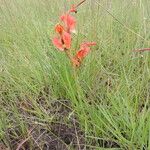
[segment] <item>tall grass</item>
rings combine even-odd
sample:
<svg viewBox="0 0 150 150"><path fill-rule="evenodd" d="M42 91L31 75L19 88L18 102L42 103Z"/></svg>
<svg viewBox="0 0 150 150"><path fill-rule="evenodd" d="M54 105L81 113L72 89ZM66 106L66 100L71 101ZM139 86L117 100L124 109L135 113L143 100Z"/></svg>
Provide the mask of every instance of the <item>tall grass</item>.
<svg viewBox="0 0 150 150"><path fill-rule="evenodd" d="M1 89L0 112L0 139L5 141L9 145L5 133L8 128L17 127L23 137L27 131L26 124L26 120L19 112L19 103L30 101L34 108L34 114L39 122L45 124L53 120L53 116L47 115L36 101L41 91L45 97L48 105L54 99L70 99L74 110L78 115L81 125L85 132L88 144L90 145L91 141L95 139L101 139L115 141L123 149L137 150L150 149L150 52L138 53L131 52L132 50L146 47L150 47L150 0L142 0L88 0L85 4L81 6L77 15L78 23L78 36L75 35L74 39L73 48L78 50L80 42L85 40L97 42L97 46L92 51L88 57L84 60L84 64L77 71L75 76L71 67L64 54L55 49L51 42L54 32L54 26L58 21L58 16L67 9L68 5L74 1L60 0L56 2L52 0L0 0L0 42L1 64ZM45 92L45 87L49 91L48 97Z"/></svg>

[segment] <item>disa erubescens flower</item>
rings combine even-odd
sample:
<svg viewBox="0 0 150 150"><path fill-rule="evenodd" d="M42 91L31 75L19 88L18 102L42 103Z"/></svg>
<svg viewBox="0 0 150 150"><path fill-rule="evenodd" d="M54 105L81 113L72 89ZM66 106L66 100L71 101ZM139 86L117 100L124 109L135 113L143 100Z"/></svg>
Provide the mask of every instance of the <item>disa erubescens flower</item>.
<svg viewBox="0 0 150 150"><path fill-rule="evenodd" d="M77 7L82 4L86 0L82 0L79 4L75 5L72 5L71 9L64 14L60 16L60 23L55 26L55 32L57 33L57 37L55 37L52 39L52 43L53 43L55 47L61 51L67 52L66 53L66 54L72 63L74 67L79 67L81 64L83 60L89 53L91 49L90 48L91 46L95 46L97 44L94 42L85 42L80 45L80 48L74 56L71 55L71 51L70 51L72 40L72 33L75 33L76 21L76 19L70 14L72 13L76 13L77 11Z"/></svg>

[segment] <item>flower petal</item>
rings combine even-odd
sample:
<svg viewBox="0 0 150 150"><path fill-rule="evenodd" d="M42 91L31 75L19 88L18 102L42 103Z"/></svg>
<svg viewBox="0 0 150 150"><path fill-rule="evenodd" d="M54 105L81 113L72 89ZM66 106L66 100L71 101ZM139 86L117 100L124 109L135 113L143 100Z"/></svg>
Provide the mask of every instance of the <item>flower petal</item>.
<svg viewBox="0 0 150 150"><path fill-rule="evenodd" d="M61 35L64 30L64 27L62 25L58 24L55 26L55 31Z"/></svg>
<svg viewBox="0 0 150 150"><path fill-rule="evenodd" d="M87 56L90 51L90 48L88 47L84 47L86 48L81 49L77 52L76 57L80 60L81 60L85 57Z"/></svg>
<svg viewBox="0 0 150 150"><path fill-rule="evenodd" d="M80 49L77 53L76 56L80 61L85 57L87 56L90 51L90 46L93 46L97 44L94 42L85 42L80 45Z"/></svg>
<svg viewBox="0 0 150 150"><path fill-rule="evenodd" d="M89 46L87 47L94 46L96 45L96 42L85 42L81 44L81 47L86 47Z"/></svg>
<svg viewBox="0 0 150 150"><path fill-rule="evenodd" d="M54 38L53 37L52 42L56 48L57 48L61 51L64 51L63 42L62 44L61 39L57 38Z"/></svg>
<svg viewBox="0 0 150 150"><path fill-rule="evenodd" d="M62 15L61 18L61 19L65 24L67 28L67 30L69 33L73 31L75 31L76 21L74 17L68 14L64 14L66 15Z"/></svg>
<svg viewBox="0 0 150 150"><path fill-rule="evenodd" d="M71 45L71 35L69 33L65 32L63 32L62 37L64 44L64 45L66 49L70 49Z"/></svg>

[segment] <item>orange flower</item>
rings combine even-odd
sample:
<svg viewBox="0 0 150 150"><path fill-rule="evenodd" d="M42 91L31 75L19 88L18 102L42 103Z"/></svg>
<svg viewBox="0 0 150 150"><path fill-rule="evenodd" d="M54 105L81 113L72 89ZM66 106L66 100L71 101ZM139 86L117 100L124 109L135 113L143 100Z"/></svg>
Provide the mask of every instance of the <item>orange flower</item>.
<svg viewBox="0 0 150 150"><path fill-rule="evenodd" d="M63 15L59 18L64 22L64 23L67 29L66 31L69 33L72 33L70 32L74 33L75 31L76 22L75 18L68 13Z"/></svg>
<svg viewBox="0 0 150 150"><path fill-rule="evenodd" d="M55 48L57 48L62 51L69 49L70 49L71 45L71 35L68 33L64 31L63 32L60 37L56 37L52 39L53 44L57 47Z"/></svg>
<svg viewBox="0 0 150 150"><path fill-rule="evenodd" d="M64 46L65 49L70 49L71 45L71 35L68 33L64 31L62 35L62 42Z"/></svg>
<svg viewBox="0 0 150 150"><path fill-rule="evenodd" d="M90 46L94 46L97 44L94 42L84 42L86 43L82 43L80 46L80 49L77 53L75 57L81 61L83 58L87 56L90 51Z"/></svg>
<svg viewBox="0 0 150 150"><path fill-rule="evenodd" d="M71 14L72 13L77 13L77 9L80 5L86 1L87 0L81 0L81 2L76 5L72 5L71 9L61 16L60 19L63 23L63 27L61 24L57 24L55 27L55 30L57 34L58 32L58 37L53 38L52 41L52 42L56 48L57 48L61 51L65 51L66 54L72 63L74 67L79 67L81 64L83 59L88 55L90 51L90 47L96 45L96 43L94 42L85 42L80 45L80 49L77 52L75 56L72 56L71 51L70 51L72 39L71 37L71 33L75 32L76 20Z"/></svg>
<svg viewBox="0 0 150 150"><path fill-rule="evenodd" d="M55 47L62 51L64 51L63 43L62 42L60 38L55 37L55 38L52 39L52 43L53 43Z"/></svg>
<svg viewBox="0 0 150 150"><path fill-rule="evenodd" d="M76 54L74 58L72 60L73 66L78 67L80 66L83 59L87 56L90 51L90 46L94 46L97 44L94 42L87 42L83 43L80 45L80 49L79 50Z"/></svg>
<svg viewBox="0 0 150 150"><path fill-rule="evenodd" d="M52 43L56 46L55 47L62 51L69 49L70 49L71 45L71 35L68 33L64 31L63 31L60 36L61 37L56 37L52 39Z"/></svg>

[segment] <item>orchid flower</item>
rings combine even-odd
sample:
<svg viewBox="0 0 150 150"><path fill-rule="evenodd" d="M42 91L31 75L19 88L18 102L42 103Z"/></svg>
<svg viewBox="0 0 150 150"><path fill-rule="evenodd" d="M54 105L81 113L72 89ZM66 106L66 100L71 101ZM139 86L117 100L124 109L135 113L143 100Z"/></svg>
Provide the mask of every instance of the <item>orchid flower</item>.
<svg viewBox="0 0 150 150"><path fill-rule="evenodd" d="M54 39L52 41L53 43L56 47L57 48L61 51L63 51L69 49L70 49L71 45L71 35L65 31L63 26L59 24L57 26L56 24L55 30L59 35L59 37L52 38Z"/></svg>
<svg viewBox="0 0 150 150"><path fill-rule="evenodd" d="M75 33L75 30L76 22L75 18L68 13L66 14L65 14L60 17L61 21L63 21L64 24L68 33Z"/></svg>
<svg viewBox="0 0 150 150"><path fill-rule="evenodd" d="M86 0L82 0L79 4L75 5L72 5L71 9L66 13L62 15L61 14L60 20L63 24L62 26L60 23L55 26L55 32L59 35L51 40L55 47L61 51L65 51L66 54L72 63L74 67L79 67L81 65L82 61L89 53L91 49L90 48L91 46L95 46L97 44L94 42L85 42L80 45L80 49L77 52L75 56L72 56L70 49L71 47L72 38L71 33L74 33L75 31L76 23L76 19L70 14L72 13L76 13L77 11L77 7L78 7Z"/></svg>
<svg viewBox="0 0 150 150"><path fill-rule="evenodd" d="M73 60L72 61L73 65L75 66L79 66L84 58L88 55L90 51L90 47L93 46L97 45L96 44L95 42L85 42L81 44L80 47L79 52L78 50Z"/></svg>

